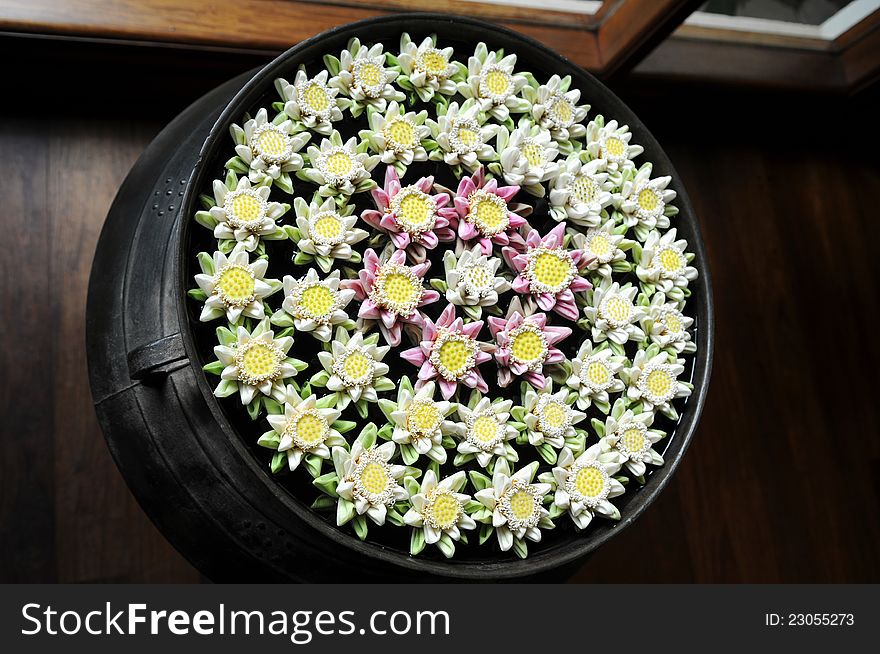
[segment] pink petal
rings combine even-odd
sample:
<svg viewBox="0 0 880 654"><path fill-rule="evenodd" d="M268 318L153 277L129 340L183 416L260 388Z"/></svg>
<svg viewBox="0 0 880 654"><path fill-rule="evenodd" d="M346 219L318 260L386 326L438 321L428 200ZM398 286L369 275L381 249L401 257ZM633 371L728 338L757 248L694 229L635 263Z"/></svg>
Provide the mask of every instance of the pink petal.
<svg viewBox="0 0 880 654"><path fill-rule="evenodd" d="M399 345L401 340L401 324L396 323L389 328L387 328L384 324L380 324L380 329L385 337L388 344L395 347Z"/></svg>
<svg viewBox="0 0 880 654"><path fill-rule="evenodd" d="M391 232L390 237L392 242L395 246L400 251L404 250L410 245L411 241L410 235L406 232Z"/></svg>
<svg viewBox="0 0 880 654"><path fill-rule="evenodd" d="M413 365L420 366L425 362L425 357L420 347L413 347L400 352L399 356Z"/></svg>
<svg viewBox="0 0 880 654"><path fill-rule="evenodd" d="M439 381L440 390L442 395L445 400L449 400L454 394L457 388L457 384L446 380L441 378Z"/></svg>
<svg viewBox="0 0 880 654"><path fill-rule="evenodd" d="M588 290L592 288L592 284L585 278L579 276L574 278L569 286L569 290L576 292L580 292Z"/></svg>
<svg viewBox="0 0 880 654"><path fill-rule="evenodd" d="M554 310L562 317L575 322L579 316L578 310L576 305L573 301L569 302L561 301L555 304Z"/></svg>
<svg viewBox="0 0 880 654"><path fill-rule="evenodd" d="M426 360L421 366L419 370L418 377L421 380L425 381L433 378L437 376L437 372L433 366L430 362Z"/></svg>
<svg viewBox="0 0 880 654"><path fill-rule="evenodd" d="M380 317L380 309L368 298L363 300L358 312L359 317L378 320Z"/></svg>
<svg viewBox="0 0 880 654"><path fill-rule="evenodd" d="M461 329L462 333L472 338L476 339L477 335L482 328L484 323L480 320L481 321L474 321L462 326Z"/></svg>
<svg viewBox="0 0 880 654"><path fill-rule="evenodd" d="M479 234L475 228L471 223L466 220L461 220L458 225L458 234L465 242L473 239Z"/></svg>
<svg viewBox="0 0 880 654"><path fill-rule="evenodd" d="M542 389L546 382L546 380L543 374L536 372L529 372L524 375L524 379L525 379L530 383L537 389Z"/></svg>
<svg viewBox="0 0 880 654"><path fill-rule="evenodd" d="M432 189L434 181L434 176L429 176L427 177L423 177L416 182L415 186L424 193L429 194Z"/></svg>
<svg viewBox="0 0 880 654"><path fill-rule="evenodd" d="M544 237L543 242L546 247L551 248L556 248L561 247L565 233L566 223L562 222L555 227Z"/></svg>
<svg viewBox="0 0 880 654"><path fill-rule="evenodd" d="M531 292L530 288L530 284L528 280L520 274L513 280L512 285L513 290L519 293L523 294Z"/></svg>
<svg viewBox="0 0 880 654"><path fill-rule="evenodd" d="M397 249L399 250L395 250L389 258L389 262L397 264L402 265L406 263L406 255L405 251Z"/></svg>
<svg viewBox="0 0 880 654"><path fill-rule="evenodd" d="M520 187L516 185L498 187L496 194L501 197L508 202L520 191Z"/></svg>
<svg viewBox="0 0 880 654"><path fill-rule="evenodd" d="M505 330L506 326L506 322L503 318L499 318L494 316L489 316L487 319L490 332L494 339L496 338L498 333Z"/></svg>
<svg viewBox="0 0 880 654"><path fill-rule="evenodd" d="M542 310L547 311L552 310L557 304L555 295L548 293L540 293L536 295L537 299L537 303Z"/></svg>
<svg viewBox="0 0 880 654"><path fill-rule="evenodd" d="M454 305L450 304L445 307L438 320L437 320L436 326L448 327L454 322L455 318L455 309Z"/></svg>
<svg viewBox="0 0 880 654"><path fill-rule="evenodd" d="M437 301L441 297L438 291L431 289L426 289L423 293L422 298L418 305L419 307L427 305Z"/></svg>
<svg viewBox="0 0 880 654"><path fill-rule="evenodd" d="M437 235L433 231L429 231L421 234L421 243L428 249L432 249L437 246L439 241Z"/></svg>
<svg viewBox="0 0 880 654"><path fill-rule="evenodd" d="M500 368L498 371L498 385L501 387L506 387L512 382L512 377L508 368Z"/></svg>
<svg viewBox="0 0 880 654"><path fill-rule="evenodd" d="M386 328L390 328L396 322L397 318L397 314L387 310L383 309L380 311L380 315L382 323Z"/></svg>
<svg viewBox="0 0 880 654"><path fill-rule="evenodd" d="M383 210L390 205L389 196L383 189L377 188L372 190L371 191L371 195L374 201L379 210Z"/></svg>

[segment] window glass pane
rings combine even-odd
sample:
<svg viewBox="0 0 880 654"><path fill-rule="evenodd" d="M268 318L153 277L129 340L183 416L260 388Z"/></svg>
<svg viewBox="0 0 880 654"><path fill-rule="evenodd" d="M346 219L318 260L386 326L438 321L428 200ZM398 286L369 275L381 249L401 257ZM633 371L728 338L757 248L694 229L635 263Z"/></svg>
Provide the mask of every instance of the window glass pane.
<svg viewBox="0 0 880 654"><path fill-rule="evenodd" d="M851 0L709 0L698 10L706 13L773 20L810 25L820 25L847 5L851 4Z"/></svg>

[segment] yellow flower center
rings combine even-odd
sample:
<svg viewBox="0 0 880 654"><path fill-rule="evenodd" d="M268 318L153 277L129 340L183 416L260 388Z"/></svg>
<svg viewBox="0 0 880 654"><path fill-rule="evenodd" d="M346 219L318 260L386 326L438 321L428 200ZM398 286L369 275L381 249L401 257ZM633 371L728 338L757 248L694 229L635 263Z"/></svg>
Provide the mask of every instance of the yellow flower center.
<svg viewBox="0 0 880 654"><path fill-rule="evenodd" d="M252 345L248 347L241 358L241 370L250 378L257 381L273 378L277 373L280 366L280 362L278 354L274 349L265 344L251 341Z"/></svg>
<svg viewBox="0 0 880 654"><path fill-rule="evenodd" d="M442 417L434 401L428 400L415 402L407 409L407 426L410 432L418 436L425 436L433 434L439 427L442 421Z"/></svg>
<svg viewBox="0 0 880 654"><path fill-rule="evenodd" d="M262 204L258 198L253 194L249 193L240 193L234 197L232 204L232 214L234 219L242 223L249 223L257 220L261 217L262 209Z"/></svg>
<svg viewBox="0 0 880 654"><path fill-rule="evenodd" d="M439 529L449 529L455 525L459 518L462 508L460 502L450 494L445 493L438 493L432 502L426 507L430 517Z"/></svg>
<svg viewBox="0 0 880 654"><path fill-rule="evenodd" d="M479 199L471 208L471 214L475 219L473 222L487 234L497 233L506 227L509 220L507 214L506 208L500 206L500 203L486 199Z"/></svg>
<svg viewBox="0 0 880 654"><path fill-rule="evenodd" d="M343 224L338 215L332 212L328 212L320 216L314 223L312 229L313 234L325 242L329 243L335 241L343 236Z"/></svg>
<svg viewBox="0 0 880 654"><path fill-rule="evenodd" d="M448 371L454 375L459 375L465 372L467 365L468 349L462 341L458 340L448 340L441 345L439 352L439 359L441 363Z"/></svg>
<svg viewBox="0 0 880 654"><path fill-rule="evenodd" d="M511 355L518 361L524 363L530 363L544 360L547 349L536 330L527 329L518 333L513 339L511 346Z"/></svg>
<svg viewBox="0 0 880 654"><path fill-rule="evenodd" d="M665 397L670 393L673 381L669 374L661 369L655 369L648 374L645 381L646 387L653 396L658 397Z"/></svg>
<svg viewBox="0 0 880 654"><path fill-rule="evenodd" d="M509 501L511 513L516 520L524 521L531 517L535 510L535 499L532 494L524 490L516 490L510 497Z"/></svg>
<svg viewBox="0 0 880 654"><path fill-rule="evenodd" d="M604 363L596 361L589 364L587 368L587 379L595 386L600 387L605 386L610 381L610 374L608 369Z"/></svg>
<svg viewBox="0 0 880 654"><path fill-rule="evenodd" d="M683 331L682 324L678 316L674 313L667 313L664 317L664 321L667 328L669 332L678 333Z"/></svg>
<svg viewBox="0 0 880 654"><path fill-rule="evenodd" d="M661 268L665 271L671 273L679 271L684 265L683 256L672 248L665 248L658 253L656 258Z"/></svg>
<svg viewBox="0 0 880 654"><path fill-rule="evenodd" d="M389 478L384 466L377 462L371 461L365 465L360 475L360 480L363 487L367 492L373 495L380 494L387 489Z"/></svg>
<svg viewBox="0 0 880 654"><path fill-rule="evenodd" d="M566 126L573 121L574 113L574 108L571 102L562 95L558 95L551 104L549 112L552 118L562 126Z"/></svg>
<svg viewBox="0 0 880 654"><path fill-rule="evenodd" d="M305 449L310 449L322 443L326 438L328 427L327 421L323 417L309 413L303 413L296 421L293 427L293 431L298 444Z"/></svg>
<svg viewBox="0 0 880 654"><path fill-rule="evenodd" d="M477 417L472 426L473 435L480 443L490 443L496 438L498 429L498 423L492 417L486 415Z"/></svg>
<svg viewBox="0 0 880 654"><path fill-rule="evenodd" d="M334 306L336 301L331 290L320 284L316 284L304 289L298 306L306 313L314 318L323 317L330 313Z"/></svg>
<svg viewBox="0 0 880 654"><path fill-rule="evenodd" d="M605 151L609 157L618 159L625 156L626 146L623 141L615 137L608 137L605 142Z"/></svg>
<svg viewBox="0 0 880 654"><path fill-rule="evenodd" d="M433 225L436 211L434 202L431 198L417 189L412 189L405 194L398 203L397 218L398 222L410 230L417 232L425 228L429 228Z"/></svg>
<svg viewBox="0 0 880 654"><path fill-rule="evenodd" d="M372 362L360 351L354 350L345 357L342 367L345 374L351 382L355 384L369 380L373 370Z"/></svg>
<svg viewBox="0 0 880 654"><path fill-rule="evenodd" d="M534 279L544 286L557 292L561 291L568 281L571 270L571 262L570 258L561 253L551 252L542 252L535 257L534 268Z"/></svg>
<svg viewBox="0 0 880 654"><path fill-rule="evenodd" d="M543 164L544 154L544 148L539 144L532 142L528 142L521 148L521 152L528 162L530 166L537 167Z"/></svg>
<svg viewBox="0 0 880 654"><path fill-rule="evenodd" d="M612 247L606 236L597 233L589 242L589 249L598 257L604 256L610 253Z"/></svg>
<svg viewBox="0 0 880 654"><path fill-rule="evenodd" d="M638 193L637 202L640 208L648 213L656 211L659 207L660 199L655 191L649 188L645 188Z"/></svg>
<svg viewBox="0 0 880 654"><path fill-rule="evenodd" d="M498 69L493 69L484 76L484 82L486 87L491 94L495 96L504 96L508 91L510 84L509 76L503 71Z"/></svg>
<svg viewBox="0 0 880 654"><path fill-rule="evenodd" d="M630 319L632 308L632 303L627 299L618 295L609 296L603 303L601 313L606 318L618 325L627 324Z"/></svg>
<svg viewBox="0 0 880 654"><path fill-rule="evenodd" d="M436 77L445 77L447 73L448 63L446 57L438 50L432 48L421 53L417 60L417 66L428 75Z"/></svg>
<svg viewBox="0 0 880 654"><path fill-rule="evenodd" d="M332 174L338 177L345 177L351 173L354 165L351 156L345 152L337 151L326 158L326 169Z"/></svg>
<svg viewBox="0 0 880 654"><path fill-rule="evenodd" d="M399 117L387 122L383 130L387 141L389 141L393 148L407 150L414 149L418 141L415 129L409 121Z"/></svg>
<svg viewBox="0 0 880 654"><path fill-rule="evenodd" d="M621 444L630 452L640 452L643 448L645 444L645 439L640 429L632 427L623 432L620 439Z"/></svg>
<svg viewBox="0 0 880 654"><path fill-rule="evenodd" d="M576 475L574 485L576 489L583 497L592 498L598 497L603 491L605 486L605 480L600 470L594 467L586 467L579 469Z"/></svg>
<svg viewBox="0 0 880 654"><path fill-rule="evenodd" d="M221 273L216 284L216 289L223 300L232 305L245 305L250 303L254 299L255 280L254 276L245 267L239 266L231 266Z"/></svg>
<svg viewBox="0 0 880 654"><path fill-rule="evenodd" d="M382 82L384 75L378 66L370 62L366 62L357 67L357 74L362 84L366 86L377 86Z"/></svg>
<svg viewBox="0 0 880 654"><path fill-rule="evenodd" d="M465 281L476 290L490 290L494 284L494 276L484 266L475 264L466 268L464 272Z"/></svg>
<svg viewBox="0 0 880 654"><path fill-rule="evenodd" d="M273 157L277 157L283 155L287 148L287 144L283 136L277 130L271 129L266 129L256 138L256 143L259 153Z"/></svg>
<svg viewBox="0 0 880 654"><path fill-rule="evenodd" d="M457 130L458 139L465 145L471 148L478 144L479 135L475 131L468 128L462 127Z"/></svg>
<svg viewBox="0 0 880 654"><path fill-rule="evenodd" d="M569 188L572 197L577 203L584 204L595 201L599 190L599 187L595 180L588 176L578 174L572 182Z"/></svg>
<svg viewBox="0 0 880 654"><path fill-rule="evenodd" d="M329 108L331 101L326 90L319 84L312 82L304 89L302 95L303 99L307 106L316 113L323 112Z"/></svg>
<svg viewBox="0 0 880 654"><path fill-rule="evenodd" d="M547 426L555 430L567 424L568 418L566 408L559 401L551 401L545 405L542 412L543 420Z"/></svg>
<svg viewBox="0 0 880 654"><path fill-rule="evenodd" d="M393 273L386 276L383 288L385 296L394 304L402 305L406 305L412 302L420 290L412 279L405 275L397 273Z"/></svg>

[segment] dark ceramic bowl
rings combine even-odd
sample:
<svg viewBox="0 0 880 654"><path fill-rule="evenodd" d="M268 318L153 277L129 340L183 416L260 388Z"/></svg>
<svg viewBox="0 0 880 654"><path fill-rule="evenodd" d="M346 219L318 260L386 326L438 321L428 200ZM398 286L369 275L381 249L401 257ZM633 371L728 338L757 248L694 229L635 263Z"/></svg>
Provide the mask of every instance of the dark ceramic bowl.
<svg viewBox="0 0 880 654"><path fill-rule="evenodd" d="M636 519L656 497L674 472L696 428L707 390L713 348L713 310L710 281L697 219L671 162L638 118L595 78L535 41L511 31L471 19L427 14L413 14L373 19L334 29L297 45L255 74L248 73L219 87L189 107L156 138L130 172L109 213L97 249L89 288L87 338L93 399L108 445L133 494L167 538L198 568L215 581L264 580L338 581L343 580L496 580L560 578L586 556ZM693 283L688 312L695 316L694 336L699 350L687 367L696 391L680 408L680 422L666 425L670 435L662 442L666 463L616 501L623 516L621 522L595 521L584 534L558 527L522 561L487 547L468 549L464 556L450 561L430 555L411 558L403 545L371 537L364 542L308 508L311 498L304 498L293 484L273 478L266 466L266 452L257 447L239 408L213 398L212 382L200 369L210 358L213 328L198 324L195 304L185 296L194 272L194 253L210 242L210 234L191 219L198 206L198 196L219 176L232 147L228 126L274 100L273 80L281 75L290 79L301 62L314 71L325 53L337 53L355 35L368 42L382 41L393 52L402 31L408 31L417 42L432 32L461 56L480 41L519 55L518 69L530 70L539 78L570 74L592 111L630 126L635 141L646 149L639 161L653 161L655 175L671 175L680 213L673 222L695 255L700 277Z"/></svg>

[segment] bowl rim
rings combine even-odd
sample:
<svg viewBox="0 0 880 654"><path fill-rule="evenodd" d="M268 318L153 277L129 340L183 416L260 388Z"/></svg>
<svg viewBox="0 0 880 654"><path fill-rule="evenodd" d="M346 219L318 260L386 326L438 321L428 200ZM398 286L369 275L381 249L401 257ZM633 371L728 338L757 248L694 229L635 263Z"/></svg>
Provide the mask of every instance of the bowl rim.
<svg viewBox="0 0 880 654"><path fill-rule="evenodd" d="M510 29L470 17L424 12L409 12L370 18L338 26L300 42L281 54L247 81L224 108L205 139L186 187L174 233L177 252L174 258L171 279L177 280L176 307L181 337L199 388L215 420L253 474L271 485L271 492L287 508L319 535L354 553L411 571L461 579L486 578L508 579L545 573L585 557L635 521L667 485L678 466L692 438L704 406L711 373L714 342L714 310L710 275L699 223L678 174L661 146L637 116L611 91L591 74L536 40ZM697 304L696 352L691 380L695 388L674 430L673 456L651 475L626 506L626 512L617 523L596 528L585 534L575 534L548 548L531 553L526 559L497 561L443 561L417 557L382 545L361 540L326 521L275 481L257 462L227 418L204 373L196 363L200 360L188 314L185 275L191 217L206 181L214 176L203 164L214 157L228 133L228 127L255 103L277 77L294 69L291 60L331 39L357 36L376 26L399 27L401 32L430 30L442 38L442 31L434 28L444 24L467 24L472 28L489 31L495 36L553 60L576 79L578 88L590 99L602 96L602 105L614 105L613 117L621 124L627 124L647 151L651 149L654 167L673 177L672 185L677 192L678 222L687 222L693 235L688 240L689 248L700 263L698 280L692 283L702 297Z"/></svg>

